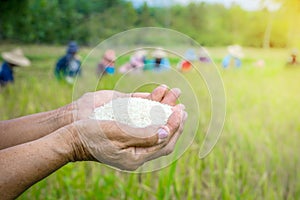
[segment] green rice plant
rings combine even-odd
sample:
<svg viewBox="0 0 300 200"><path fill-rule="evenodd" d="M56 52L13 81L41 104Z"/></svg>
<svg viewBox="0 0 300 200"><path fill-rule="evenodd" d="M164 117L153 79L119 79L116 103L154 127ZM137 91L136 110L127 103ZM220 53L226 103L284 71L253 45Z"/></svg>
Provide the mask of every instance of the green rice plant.
<svg viewBox="0 0 300 200"><path fill-rule="evenodd" d="M300 160L299 153L300 125L298 121L300 105L299 106L300 95L299 90L300 68L288 68L284 66L288 51L284 49L273 49L267 50L246 48L245 53L247 57L241 68L224 70L220 66L220 62L226 53L226 48L208 48L219 70L225 85L227 103L226 116L223 132L217 144L211 153L201 161L198 157L199 150L208 127L211 114L210 103L210 97L204 84L197 82L195 69L182 75L191 82L200 105L199 128L192 144L181 157L170 165L158 171L140 174L122 172L95 162L78 162L68 164L24 192L18 199L226 199L300 199L300 193ZM28 68L20 68L15 71L16 80L14 84L2 89L0 93L0 116L2 120L54 109L64 105L72 101L73 90L72 86L55 80L53 70L57 57L64 53L64 47L31 45L22 47L32 62L32 66ZM103 77L95 89L113 89L122 75ZM149 91L156 86L149 84L136 89L140 91ZM257 68L254 63L259 59L264 59L265 67ZM162 75L166 83L177 84L171 77L166 75ZM135 80L158 75L149 73L140 76L135 74ZM193 127L185 127L182 138L191 133ZM82 48L81 54L82 58L89 53L89 48ZM13 45L0 45L0 50L12 49ZM117 61L117 67L128 60L128 56ZM191 118L193 112L187 104L187 110ZM174 67L178 60L172 57L171 62ZM131 81L124 88L131 89ZM183 90L183 97L188 99L187 94Z"/></svg>

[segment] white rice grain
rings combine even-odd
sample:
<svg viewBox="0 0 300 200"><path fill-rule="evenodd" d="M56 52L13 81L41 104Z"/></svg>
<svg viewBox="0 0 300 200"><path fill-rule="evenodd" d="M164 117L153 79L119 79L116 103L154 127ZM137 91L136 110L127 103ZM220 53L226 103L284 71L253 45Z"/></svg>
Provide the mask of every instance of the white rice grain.
<svg viewBox="0 0 300 200"><path fill-rule="evenodd" d="M159 103L159 102L149 100L140 98L117 98L95 109L92 118L98 120L111 120L120 122L128 125L134 127L145 127L151 125L162 125L166 124L169 117L172 113L172 107L168 105Z"/></svg>

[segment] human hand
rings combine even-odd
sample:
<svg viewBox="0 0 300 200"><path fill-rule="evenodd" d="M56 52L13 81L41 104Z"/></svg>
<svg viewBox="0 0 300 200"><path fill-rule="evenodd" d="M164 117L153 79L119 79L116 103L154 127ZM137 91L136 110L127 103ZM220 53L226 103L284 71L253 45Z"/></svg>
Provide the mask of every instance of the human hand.
<svg viewBox="0 0 300 200"><path fill-rule="evenodd" d="M74 123L69 128L71 134L71 138L73 146L73 153L72 157L73 161L82 160L98 160L98 161L123 170L135 170L145 162L171 153L174 148L176 142L182 132L184 122L187 116L187 115L182 104L173 107L173 113L169 118L167 124L163 126L151 126L144 128L135 128L113 121L99 121L91 119L81 120Z"/></svg>

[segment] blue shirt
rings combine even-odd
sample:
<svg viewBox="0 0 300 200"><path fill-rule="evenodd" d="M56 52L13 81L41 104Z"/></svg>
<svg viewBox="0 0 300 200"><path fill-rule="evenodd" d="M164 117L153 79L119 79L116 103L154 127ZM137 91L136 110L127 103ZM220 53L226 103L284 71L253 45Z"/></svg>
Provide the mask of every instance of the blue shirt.
<svg viewBox="0 0 300 200"><path fill-rule="evenodd" d="M2 66L0 68L0 84L1 86L5 85L10 82L14 82L13 70L12 69L7 62L3 62Z"/></svg>
<svg viewBox="0 0 300 200"><path fill-rule="evenodd" d="M70 54L66 54L66 55L59 59L56 65L54 73L55 75L59 80L67 76L72 77L74 77L82 72L81 71L80 65L81 65L80 61L76 59Z"/></svg>
<svg viewBox="0 0 300 200"><path fill-rule="evenodd" d="M240 59L232 56L231 55L227 55L222 61L222 65L224 68L228 68L232 59L234 60L234 63L235 67L241 67L242 63Z"/></svg>
<svg viewBox="0 0 300 200"><path fill-rule="evenodd" d="M171 68L169 60L166 58L162 58L159 64L157 66L155 59L147 60L145 66L144 65L144 70L149 70L160 71L158 72L162 71L165 71L170 69Z"/></svg>

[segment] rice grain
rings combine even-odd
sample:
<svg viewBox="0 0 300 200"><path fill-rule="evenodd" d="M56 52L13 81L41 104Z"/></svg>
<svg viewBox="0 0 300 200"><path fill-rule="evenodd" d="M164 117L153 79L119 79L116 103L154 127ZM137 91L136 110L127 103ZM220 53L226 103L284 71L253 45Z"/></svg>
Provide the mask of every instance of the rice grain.
<svg viewBox="0 0 300 200"><path fill-rule="evenodd" d="M151 125L162 125L166 124L169 117L172 113L172 108L171 106L154 101L140 98L117 98L95 109L92 118L98 120L111 120L120 122L128 125L134 127L138 127L142 128Z"/></svg>

